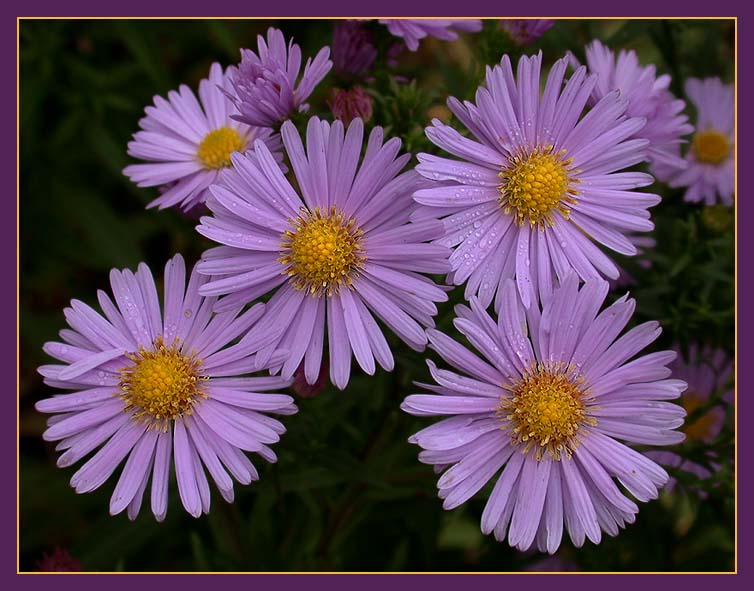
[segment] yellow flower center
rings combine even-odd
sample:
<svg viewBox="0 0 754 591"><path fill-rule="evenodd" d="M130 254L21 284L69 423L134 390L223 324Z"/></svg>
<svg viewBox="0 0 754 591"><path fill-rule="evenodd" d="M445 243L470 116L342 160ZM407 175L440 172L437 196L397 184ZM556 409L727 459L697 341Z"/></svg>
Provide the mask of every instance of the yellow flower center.
<svg viewBox="0 0 754 591"><path fill-rule="evenodd" d="M165 431L169 428L170 421L184 415L191 414L193 405L198 397L207 397L200 389L200 382L205 379L197 373L201 362L193 356L187 356L180 352L175 344L169 347L165 346L163 339L159 337L154 341L154 350L147 350L142 347L135 353L127 355L135 364L121 370L120 386L122 391L121 398L126 404L126 411L136 410L134 415L137 421L143 420Z"/></svg>
<svg viewBox="0 0 754 591"><path fill-rule="evenodd" d="M578 446L578 432L584 424L593 425L597 422L587 415L584 402L583 378L578 377L575 373L559 365L546 365L538 364L513 386L506 386L513 396L501 398L498 416L503 422L503 427L510 430L513 441L517 444L524 444L523 453L527 453L532 448L536 449L536 459L541 459L546 451L556 460L560 460L563 454L570 459L571 453Z"/></svg>
<svg viewBox="0 0 754 591"><path fill-rule="evenodd" d="M213 169L217 169L231 166L231 162L230 157L233 152L242 150L246 144L246 140L234 129L230 127L222 127L212 131L206 135L198 147L197 154L199 159L206 168Z"/></svg>
<svg viewBox="0 0 754 591"><path fill-rule="evenodd" d="M686 422L683 428L688 440L695 441L706 441L710 437L715 420L715 415L711 412L706 412L692 422ZM699 395L692 391L683 394L680 401L687 413L687 417L691 415L704 405L704 401Z"/></svg>
<svg viewBox="0 0 754 591"><path fill-rule="evenodd" d="M570 175L579 171L569 169L571 159L565 159L565 150L554 154L552 145L544 148L536 148L527 154L510 158L508 166L497 175L503 180L498 187L501 195L500 203L506 214L513 213L519 226L523 226L528 221L531 226L553 225L552 214L556 209L567 218L570 212L569 205L576 203L575 196L579 194L571 186L579 181Z"/></svg>
<svg viewBox="0 0 754 591"><path fill-rule="evenodd" d="M714 130L709 130L696 133L692 142L692 149L696 157L700 162L712 164L719 164L727 158L731 150L731 146L726 135Z"/></svg>
<svg viewBox="0 0 754 591"><path fill-rule="evenodd" d="M354 278L365 259L362 253L361 242L362 231L357 228L353 219L347 219L333 206L328 213L323 213L316 207L313 213L302 208L301 213L292 223L293 228L282 235L284 252L279 261L287 266L285 273L294 279L294 287L306 291L315 296L336 293L344 284L350 287Z"/></svg>

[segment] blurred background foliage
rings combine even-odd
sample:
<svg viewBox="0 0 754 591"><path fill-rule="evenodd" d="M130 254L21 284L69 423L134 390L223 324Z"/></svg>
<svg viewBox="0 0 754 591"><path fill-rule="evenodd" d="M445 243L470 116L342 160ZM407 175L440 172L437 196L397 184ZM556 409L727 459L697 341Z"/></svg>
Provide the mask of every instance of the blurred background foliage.
<svg viewBox="0 0 754 591"><path fill-rule="evenodd" d="M88 570L169 571L337 571L598 570L621 571L732 570L734 543L733 412L729 408L726 427L710 446L679 446L681 454L705 461L707 451L715 451L722 469L706 482L672 469L680 484L640 509L636 522L614 539L576 549L566 539L554 560L535 553L521 553L480 533L478 523L484 504L484 493L452 512L442 511L432 469L417 462L418 450L405 439L428 422L402 414L397 405L413 390L412 381L428 379L423 357L392 339L397 369L371 378L356 371L345 393L329 387L314 398L299 399L300 414L286 419L288 431L276 449L281 461L275 465L260 464L261 482L237 489L236 502L229 506L213 491L213 511L197 521L183 512L174 489L166 522L158 525L145 507L136 522L106 514L114 478L95 493L77 496L67 483L74 469L56 469L54 447L41 439L45 419L33 410L34 402L51 394L34 369L47 361L40 346L64 327L63 309L73 297L95 305L96 288L107 288L110 267L132 267L145 260L159 277L166 258L179 251L191 262L210 244L194 231L195 222L174 211L145 211L156 190L139 190L120 173L129 162L125 147L151 97L186 83L194 90L214 60L226 65L238 62L240 47L256 47L256 35L274 23L300 44L308 57L332 39L333 21L165 20L25 20L20 24L20 307L20 568L33 571L44 553L63 547ZM657 246L642 257L652 265L637 265L637 258L618 261L636 280L629 288L639 301L634 323L656 318L665 330L655 349L696 341L721 347L734 355L734 221L731 209L684 204L681 192L658 184L651 188L665 198L653 211ZM427 38L416 53L404 52L389 66L385 48L392 42L383 27L370 23L382 52L371 79L361 83L375 100L371 125L382 125L411 151L437 152L422 133L432 117L451 120L445 97L472 98L487 65L496 63L505 51L514 59L522 52L499 28L497 21L486 21L483 32L449 43ZM525 51L543 50L547 65L570 49L583 61L583 45L598 37L613 48L635 48L643 62L673 76L673 90L681 97L686 76L717 76L734 81L734 24L730 21L563 20ZM330 73L310 101L313 113L328 117L327 88L354 84ZM462 299L462 287L441 308L436 324L452 334L452 307Z"/></svg>

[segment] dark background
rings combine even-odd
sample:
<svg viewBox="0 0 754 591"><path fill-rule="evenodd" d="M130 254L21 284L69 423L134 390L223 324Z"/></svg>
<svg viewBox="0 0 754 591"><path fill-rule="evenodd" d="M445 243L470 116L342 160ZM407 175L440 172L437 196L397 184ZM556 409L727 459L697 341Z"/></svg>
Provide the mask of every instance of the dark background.
<svg viewBox="0 0 754 591"><path fill-rule="evenodd" d="M428 378L422 357L392 338L397 370L370 378L355 371L346 392L328 388L313 399L299 400L300 414L285 419L288 432L275 448L281 460L275 465L258 464L262 480L248 487L237 487L236 502L229 506L215 493L211 513L197 521L183 512L174 489L166 522L157 525L145 506L136 522L106 514L114 478L94 493L78 496L67 483L76 468L56 469L54 448L41 440L45 419L33 410L34 402L54 393L42 383L34 368L48 361L40 346L65 326L62 311L72 297L95 305L96 288L108 289L107 274L111 267L134 267L142 260L150 264L159 283L165 260L177 251L193 262L209 244L193 230L195 222L174 211L146 211L143 207L157 195L154 189L137 189L120 172L130 161L124 149L147 104L183 82L195 89L213 61L228 65L238 61L238 47L256 47L256 35L273 23L302 45L304 56L312 56L332 39L332 21L71 21L20 21L20 569L35 570L37 561L58 546L65 548L88 570L162 571L221 570L275 571L368 570L419 571L514 570L544 568L537 553L523 554L478 531L484 494L449 513L441 510L432 469L416 461L417 448L406 443L406 437L429 422L404 415L397 407L416 381ZM665 198L653 211L658 247L645 256L653 265L645 270L631 260L620 262L639 282L630 288L638 303L634 323L656 318L666 329L655 348L698 341L723 347L733 356L734 224L731 210L682 203L682 193L657 184L651 188ZM617 571L729 570L733 568L734 518L731 429L729 425L711 447L724 460L721 472L703 484L681 473L678 490L640 508L636 523L613 539L576 549L564 540L556 568ZM436 151L421 132L432 116L447 117L443 101L448 94L471 99L487 65L498 61L502 52L520 53L490 20L482 33L451 43L426 40L416 54L403 52L392 70L380 64L367 87L376 99L373 121L402 137L410 151ZM732 21L664 21L561 21L527 52L542 48L548 64L570 50L583 59L583 45L597 37L612 46L636 49L642 61L674 76L674 91L681 97L685 77L718 76L733 81L734 37ZM328 87L354 84L330 73L311 100L313 113L329 116L326 100ZM463 297L459 287L437 317L438 326L451 332L452 305ZM708 450L681 446L684 457L697 458ZM373 25L380 46L390 43L378 25ZM701 501L696 488L705 488L706 498Z"/></svg>

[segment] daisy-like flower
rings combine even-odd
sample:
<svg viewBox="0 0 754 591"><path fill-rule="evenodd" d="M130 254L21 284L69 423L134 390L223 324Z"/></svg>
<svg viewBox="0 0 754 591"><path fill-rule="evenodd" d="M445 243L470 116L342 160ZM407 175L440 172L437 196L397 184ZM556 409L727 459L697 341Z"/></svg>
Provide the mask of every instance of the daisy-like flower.
<svg viewBox="0 0 754 591"><path fill-rule="evenodd" d="M409 217L418 209L410 195L426 181L413 171L401 172L411 155L399 155L401 141L396 137L383 144L383 130L378 126L371 131L362 163L363 122L357 117L345 132L341 121L331 124L312 117L308 124L305 149L293 122L282 124L283 141L301 193L296 192L261 141L255 145L255 153L248 157L234 156L234 165L213 188L208 204L215 217L203 217L197 231L223 245L206 252L197 270L214 278L201 288L203 295L226 295L218 307L241 305L274 290L263 319L245 338L253 342L264 342L267 354L281 347L291 352L281 369L284 377L292 376L303 358L306 381L313 385L318 378L327 330L330 376L336 387L344 388L349 380L352 353L363 370L373 375L376 362L390 372L394 357L375 319L376 315L413 349L422 350L427 341L423 326L432 326L437 309L434 303L447 300L446 292L420 273L447 273L448 248L426 243L442 235L442 224L434 220L410 222ZM264 364L268 356L262 353L256 360Z"/></svg>
<svg viewBox="0 0 754 591"><path fill-rule="evenodd" d="M168 507L168 484L173 462L180 496L184 508L196 518L210 509L210 491L205 468L226 501L233 501L233 478L245 485L259 478L256 468L242 451L255 452L270 463L277 459L270 447L286 429L267 413L286 415L297 412L292 397L268 391L287 387L290 382L278 377L243 377L255 362L253 344L226 346L249 329L263 314L263 303L239 314L240 308L217 315L211 310L217 298L202 298L197 291L208 279L192 271L186 288L186 269L180 254L167 262L164 280L165 288L163 312L151 271L143 262L136 272L111 270L110 279L115 302L102 290L97 294L104 316L83 302L74 299L64 313L70 327L59 332L63 342L46 342L44 351L64 364L39 367L48 386L72 391L36 403L37 411L52 414L42 438L58 442L58 467L68 467L99 448L70 480L77 493L91 492L104 484L122 462L126 460L110 501L110 513L114 515L126 510L130 519L136 519L151 477L151 509L158 521L164 520ZM271 357L274 364L286 356L281 351Z"/></svg>
<svg viewBox="0 0 754 591"><path fill-rule="evenodd" d="M178 91L169 91L167 100L159 96L154 96L154 105L145 108L146 115L139 123L141 131L136 132L128 146L128 154L149 163L128 165L122 172L141 187L159 186L163 188L160 196L147 206L163 208L177 206L186 211L204 202L209 185L214 183L220 170L230 166L230 154L237 151L242 152L250 148L254 140L261 139L276 153L281 149L279 138L269 128L251 127L233 120L231 116L235 111L234 105L225 93L232 93L228 74L217 62L210 67L209 78L201 81L199 87L199 101L187 85L181 85Z"/></svg>
<svg viewBox="0 0 754 591"><path fill-rule="evenodd" d="M714 349L708 345L700 350L698 344L690 344L687 361L682 358L680 350L676 348L679 354L676 359L670 366L675 376L688 382L688 388L683 394L680 400L690 419L683 427L688 442L709 444L720 434L725 420L725 405L734 403L734 391L728 386L733 374L733 362L722 349ZM651 451L646 454L660 464L682 470L691 474L702 480L709 478L712 474L710 468L716 471L720 470L719 459L713 452L708 453L707 466L685 458L673 451ZM719 397L720 403L699 414L700 409L706 407L714 397ZM668 485L668 490L675 486L675 478L670 478Z"/></svg>
<svg viewBox="0 0 754 591"><path fill-rule="evenodd" d="M409 50L416 51L421 40L426 37L432 37L447 41L458 40L458 32L479 32L482 28L482 21L469 19L454 20L446 19L381 19L379 23L386 26L391 34L401 38Z"/></svg>
<svg viewBox="0 0 754 591"><path fill-rule="evenodd" d="M518 44L522 46L528 45L538 40L546 32L554 26L556 21L548 19L504 19L500 21L500 27L509 34L512 39Z"/></svg>
<svg viewBox="0 0 754 591"><path fill-rule="evenodd" d="M536 304L525 311L511 279L502 288L503 310L496 322L473 297L470 308L458 305L455 326L481 354L482 358L440 331L428 330L430 346L458 372L438 368L428 360L430 372L437 385L418 384L431 393L407 396L401 409L417 416L451 416L414 434L409 440L423 448L418 459L444 472L437 482L444 509L452 509L467 501L499 473L481 518L481 530L524 551L535 543L540 550L554 553L560 546L564 523L574 545L581 546L586 538L599 544L602 530L612 536L635 519L638 508L615 481L641 503L655 498L669 476L661 467L622 442L653 445L677 444L684 435L673 430L683 423L684 408L666 401L678 397L685 387L683 380L669 379L673 350L634 357L661 334L657 322L647 322L618 337L633 313L636 303L625 296L598 314L609 288L603 280L588 280L580 290L578 277L571 273L540 309Z"/></svg>
<svg viewBox="0 0 754 591"><path fill-rule="evenodd" d="M666 167L653 171L663 180L667 179L670 187L688 187L683 198L689 202L703 202L707 205L714 205L718 201L727 206L732 206L735 183L735 164L734 143L735 135L734 108L734 88L732 84L726 85L718 78L707 78L703 80L689 78L685 85L685 93L694 105L697 113L696 128L690 147L685 155L687 166L683 171Z"/></svg>
<svg viewBox="0 0 754 591"><path fill-rule="evenodd" d="M646 139L629 139L646 124L644 118L626 118L627 102L615 91L604 96L584 117L580 117L597 81L581 66L563 86L568 61L565 57L554 63L540 98L541 54L520 59L516 79L508 56L486 74L487 87L478 88L475 104L448 98L448 107L477 139L469 139L437 119L425 132L432 142L462 161L420 153L416 170L425 177L446 183L417 191L414 200L433 209L436 217L444 220L447 234L437 243L454 247L448 281L458 286L466 282L466 299L476 294L485 308L495 297L495 310L500 310L500 286L514 277L525 306L529 307L539 293L543 299L551 292L555 279L562 280L572 268L583 280L604 276L615 279L620 274L614 262L599 249L596 242L622 254L634 255L637 251L626 234L652 230L648 208L661 200L655 195L631 190L652 184L652 175L635 172L618 172L645 159Z"/></svg>
<svg viewBox="0 0 754 591"><path fill-rule="evenodd" d="M248 49L241 49L242 60L238 67L233 69L232 80L235 92L230 95L234 100L240 113L235 118L249 125L271 127L293 115L296 111L303 112L309 109L306 100L332 67L332 63L329 58L330 47L322 47L313 60L307 59L303 73L299 79L302 58L300 47L291 40L287 47L282 33L279 29L269 28L266 41L260 34L258 38L258 53Z"/></svg>
<svg viewBox="0 0 754 591"><path fill-rule="evenodd" d="M676 97L668 90L672 78L668 75L657 76L655 65L641 66L635 51L621 50L617 56L597 39L586 47L586 55L589 72L598 76L590 102L595 104L606 95L616 90L629 102L626 114L630 117L641 117L646 119L646 124L635 136L650 140L647 155L650 164L668 165L680 170L686 166L685 161L673 153L673 148L683 142L683 137L691 133L694 129L683 112L685 108L685 102ZM579 64L571 55L574 64Z"/></svg>

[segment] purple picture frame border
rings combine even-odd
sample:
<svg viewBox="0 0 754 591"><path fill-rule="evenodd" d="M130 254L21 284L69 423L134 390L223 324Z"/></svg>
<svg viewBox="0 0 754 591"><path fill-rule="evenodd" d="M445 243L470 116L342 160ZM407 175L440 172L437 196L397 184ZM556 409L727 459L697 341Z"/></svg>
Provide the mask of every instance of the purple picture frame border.
<svg viewBox="0 0 754 591"><path fill-rule="evenodd" d="M502 585L535 589L568 588L626 590L642 587L677 586L685 591L707 590L712 584L723 589L754 589L753 545L751 528L754 524L751 506L753 476L751 463L753 430L746 428L752 416L752 374L747 362L751 355L751 345L746 338L752 317L750 303L752 294L748 255L754 247L754 233L745 232L738 236L737 248L742 262L737 268L737 328L743 339L737 345L737 393L737 432L738 516L738 574L712 575L633 574L597 575L473 575L391 575L388 581L378 574L308 574L248 575L79 575L71 574L49 575L17 574L17 524L16 483L8 475L17 476L17 418L10 391L17 391L17 246L17 91L2 93L2 157L0 163L7 185L1 198L10 208L0 220L0 246L5 272L14 277L14 289L0 292L0 324L2 328L0 372L15 388L7 387L0 417L0 466L8 484L0 490L2 501L0 505L0 585L5 589L53 589L57 591L99 589L106 584L108 591L130 590L135 585L161 586L173 583L188 591L203 589L209 584L218 584L234 589L253 585L265 589L349 589L356 584L363 591L381 590L386 583L399 588L430 587L435 591L455 589L457 585L472 585L474 590L495 589ZM438 14L439 4L430 0L415 0L409 7L404 0L382 0L377 6L340 0L314 3L295 0L274 6L239 0L193 6L178 0L131 0L125 4L88 0L32 0L25 2L5 2L1 7L0 58L5 75L17 77L17 17L41 16L140 16L145 17L196 16L321 17L353 16L459 16L682 17L738 17L738 138L738 187L750 187L754 170L749 164L752 156L752 118L745 106L754 104L749 74L754 52L754 7L735 0L719 0L695 5L679 0L637 0L621 5L594 0L575 2L544 0L523 7L503 1L466 0L454 10L448 5ZM749 222L754 221L752 197L745 191L741 200L737 200L737 227L746 229ZM207 580L211 576L223 577L216 583ZM181 577L174 583L164 578Z"/></svg>

